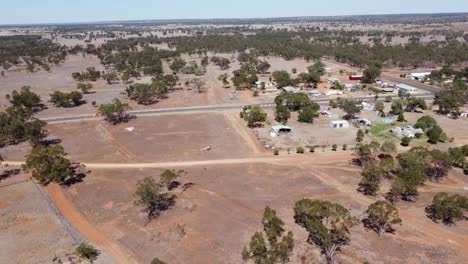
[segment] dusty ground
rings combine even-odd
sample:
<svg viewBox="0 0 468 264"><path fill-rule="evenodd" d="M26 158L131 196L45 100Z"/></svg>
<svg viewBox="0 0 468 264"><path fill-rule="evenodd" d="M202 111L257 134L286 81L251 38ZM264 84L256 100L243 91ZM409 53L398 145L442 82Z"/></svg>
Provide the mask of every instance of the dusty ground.
<svg viewBox="0 0 468 264"><path fill-rule="evenodd" d="M245 135L244 128L239 123L238 113L232 115L211 113L209 114L172 115L166 115L151 117L141 117L124 124L112 126L100 121L49 125L48 129L52 138L60 138L64 147L72 159L84 162L147 161L168 161L201 160L207 159L244 157L255 151L250 147L256 143ZM78 143L75 136L78 130L82 140ZM124 128L135 127L134 132L129 132ZM211 147L210 151L203 151L207 147Z"/></svg>
<svg viewBox="0 0 468 264"><path fill-rule="evenodd" d="M146 176L157 178L161 170L146 169L122 171L109 170L92 172L85 181L66 190L68 194L78 207L100 230L123 246L142 263L147 263L154 257L173 263L239 263L242 247L247 244L252 234L261 227L261 216L263 209L267 205L277 210L279 215L286 223L286 230L293 230L295 237L296 248L291 263L314 263L323 261L316 247L305 244L306 232L293 223L293 206L296 201L304 197L324 199L342 203L358 218L372 200L358 194L354 189L360 177L357 168L349 166L346 158L337 158L337 162L316 164L309 162L296 162L294 167L285 163L249 165L209 166L184 168L188 174L181 179L182 183L194 183L192 187L177 193L176 206L165 212L158 218L145 226L145 217L132 203L132 195L136 181ZM460 263L468 261L468 256L460 251L468 242L465 235L468 231L468 226L465 222L449 227L433 223L424 215L424 208L442 184L435 184L426 187L420 200L414 205L399 204L404 224L398 228L396 235L388 234L379 239L374 232L364 230L361 226L353 228L352 243L344 249L339 258L343 263L361 263L365 261L372 263ZM468 183L457 174L453 181L443 184L443 188L458 192L463 192L461 185Z"/></svg>
<svg viewBox="0 0 468 264"><path fill-rule="evenodd" d="M71 253L76 245L72 238L67 232L61 222L52 211L31 181L25 182L1 188L0 193L0 263L51 263L54 256L62 256L67 253Z"/></svg>

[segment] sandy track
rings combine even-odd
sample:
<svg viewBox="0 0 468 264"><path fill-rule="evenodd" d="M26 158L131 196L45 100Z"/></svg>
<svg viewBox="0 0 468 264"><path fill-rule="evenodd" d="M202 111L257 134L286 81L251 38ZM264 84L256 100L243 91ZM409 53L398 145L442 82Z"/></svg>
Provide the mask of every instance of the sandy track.
<svg viewBox="0 0 468 264"><path fill-rule="evenodd" d="M335 163L338 161L348 161L352 158L352 154L334 155L333 156L327 155L320 155L308 154L302 155L290 154L292 155L276 156L268 156L247 158L227 159L202 160L198 161L163 162L143 163L126 163L122 162L118 163L81 163L90 169L124 169L147 168L160 168L183 167L203 166L214 165L239 164L262 163L293 164L302 162L306 162L309 164L319 163L323 164L330 163ZM3 164L7 164L10 166L20 166L25 163L21 161L4 161Z"/></svg>
<svg viewBox="0 0 468 264"><path fill-rule="evenodd" d="M132 257L125 252L122 247L106 237L98 228L86 219L76 207L68 198L61 187L56 184L48 184L47 190L51 198L62 215L83 235L90 241L103 250L113 258L116 263L138 263Z"/></svg>

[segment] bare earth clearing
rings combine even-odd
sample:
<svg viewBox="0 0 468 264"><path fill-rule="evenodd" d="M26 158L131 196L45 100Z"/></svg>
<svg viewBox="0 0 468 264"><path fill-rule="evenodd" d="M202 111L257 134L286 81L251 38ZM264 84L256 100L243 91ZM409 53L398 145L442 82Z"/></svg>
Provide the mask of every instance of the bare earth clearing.
<svg viewBox="0 0 468 264"><path fill-rule="evenodd" d="M67 232L61 222L53 212L43 198L36 187L31 181L29 181L0 188L0 263L51 263L54 256L62 256L67 253L72 253L74 249L75 243L73 239Z"/></svg>
<svg viewBox="0 0 468 264"><path fill-rule="evenodd" d="M191 187L177 192L176 206L145 226L145 216L132 203L132 195L136 181L146 176L157 177L162 170L144 169L120 171L108 170L95 170L81 183L65 190L82 212L108 237L122 245L142 263L147 263L155 256L172 263L239 263L241 249L249 240L251 235L261 227L261 213L267 205L277 210L280 217L287 221L286 230L294 231L296 246L292 263L311 263L322 261L319 252L316 248L305 243L306 233L293 222L293 206L296 201L304 197L324 199L342 203L358 217L373 200L360 195L354 190L360 178L357 168L347 165L348 157L336 158L336 162L313 161L312 156L310 161L299 158L292 167L280 161L274 163L193 167L186 169L188 174L181 179L182 183L194 183ZM374 263L423 263L429 260L433 263L465 263L468 257L459 251L468 244L465 234L468 230L468 226L465 222L449 228L432 222L424 215L424 207L432 198L433 192L442 185L434 184L426 187L420 200L415 204L401 210L404 224L397 231L396 235L388 234L379 239L374 232L364 230L361 226L353 229L352 242L341 254L340 260L345 263L360 263L367 261ZM453 191L464 192L459 187L462 175L458 175L442 187L453 187Z"/></svg>

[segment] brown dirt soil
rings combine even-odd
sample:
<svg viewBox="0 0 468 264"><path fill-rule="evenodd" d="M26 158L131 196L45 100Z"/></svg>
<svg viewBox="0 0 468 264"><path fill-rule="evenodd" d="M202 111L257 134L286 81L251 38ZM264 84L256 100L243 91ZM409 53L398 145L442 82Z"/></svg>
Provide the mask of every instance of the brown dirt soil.
<svg viewBox="0 0 468 264"><path fill-rule="evenodd" d="M174 263L239 263L242 247L247 244L252 234L260 229L262 209L267 205L278 211L279 216L286 221L286 230L294 231L296 248L292 257L292 263L315 263L324 261L316 247L305 243L307 236L303 229L294 224L292 208L295 202L304 197L325 199L340 203L351 210L352 215L362 217L366 207L377 198L364 197L355 191L360 178L358 168L348 165L349 156L335 159L328 156L321 157L317 155L317 159L311 156L282 156L272 163L217 165L204 165L192 167L174 167L187 170L188 174L181 179L181 183L194 183L189 189L176 191L176 205L145 226L145 215L131 203L136 181L148 175L157 179L162 170L158 169L94 170L85 181L66 190L81 212L99 226L107 236L116 240L141 262L146 263L155 257ZM468 225L464 223L449 227L431 222L424 214L424 208L433 197L432 186L427 186L417 203L412 205L399 204L404 226L398 227L395 235L387 234L380 238L373 232L358 226L352 229L352 243L344 249L337 259L343 263L361 263L365 261L376 263L460 263L467 262L468 256L460 252L468 243L466 237Z"/></svg>
<svg viewBox="0 0 468 264"><path fill-rule="evenodd" d="M252 141L246 144L247 137L239 134L239 125L232 126L233 122L222 114L214 113L207 114L167 115L148 117L141 117L124 124L112 126L101 121L60 124L54 124L47 127L53 137L60 138L64 147L73 159L83 162L118 162L123 161L132 162L202 160L220 158L237 158L244 157L254 150ZM76 137L77 130L80 135L81 141L77 144ZM125 127L136 127L133 132L126 131ZM212 147L210 151L202 151L208 146Z"/></svg>
<svg viewBox="0 0 468 264"><path fill-rule="evenodd" d="M75 246L73 238L68 234L60 220L55 215L31 181L29 181L0 188L0 263L51 263L54 256L60 256L72 252Z"/></svg>
<svg viewBox="0 0 468 264"><path fill-rule="evenodd" d="M56 184L49 184L47 187L47 191L55 204L64 217L83 235L94 244L95 244L111 256L116 263L136 263L132 256L128 255L119 245L110 240L95 226L86 219L69 199L61 187Z"/></svg>

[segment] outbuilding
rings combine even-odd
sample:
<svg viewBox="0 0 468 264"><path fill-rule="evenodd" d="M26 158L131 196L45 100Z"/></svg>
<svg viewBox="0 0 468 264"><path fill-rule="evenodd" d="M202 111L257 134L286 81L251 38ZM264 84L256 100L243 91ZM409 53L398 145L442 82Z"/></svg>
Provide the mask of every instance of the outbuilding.
<svg viewBox="0 0 468 264"><path fill-rule="evenodd" d="M293 130L290 127L282 125L275 125L277 126L272 126L270 131L270 135L273 137L275 137L281 134L284 134L289 133Z"/></svg>
<svg viewBox="0 0 468 264"><path fill-rule="evenodd" d="M430 77L431 73L429 72L421 72L417 73L411 73L406 76L408 78L414 80L425 80L425 79Z"/></svg>
<svg viewBox="0 0 468 264"><path fill-rule="evenodd" d="M287 87L283 87L282 90L285 92L298 93L299 91L299 89L295 87L291 86L285 86Z"/></svg>
<svg viewBox="0 0 468 264"><path fill-rule="evenodd" d="M331 121L330 126L333 128L348 128L349 126L349 122L345 120L338 120L334 121Z"/></svg>
<svg viewBox="0 0 468 264"><path fill-rule="evenodd" d="M409 85L403 84L397 84L396 87L399 91L402 91L408 93L414 93L419 90L415 87Z"/></svg>
<svg viewBox="0 0 468 264"><path fill-rule="evenodd" d="M350 75L349 78L349 80L354 81L361 81L363 77L363 75Z"/></svg>

